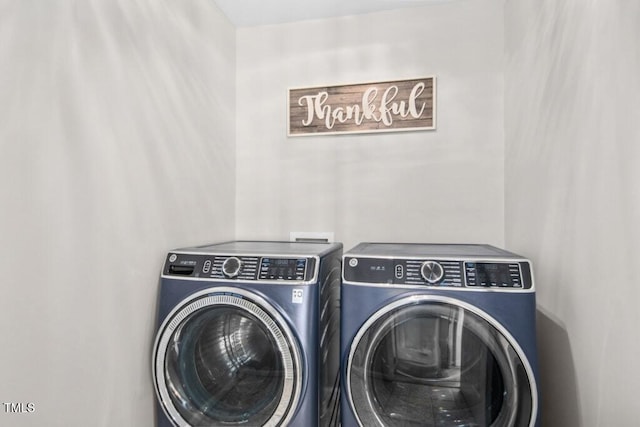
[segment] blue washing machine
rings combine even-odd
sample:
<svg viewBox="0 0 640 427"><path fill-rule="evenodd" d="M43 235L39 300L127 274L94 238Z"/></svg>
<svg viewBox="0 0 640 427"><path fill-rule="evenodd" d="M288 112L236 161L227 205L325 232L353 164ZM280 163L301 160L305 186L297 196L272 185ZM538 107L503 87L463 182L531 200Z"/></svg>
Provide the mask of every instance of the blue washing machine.
<svg viewBox="0 0 640 427"><path fill-rule="evenodd" d="M331 426L339 424L339 306L342 245L338 243L235 241L205 246L175 250L168 253L161 276L156 336L152 359L153 375L157 397L157 426Z"/></svg>
<svg viewBox="0 0 640 427"><path fill-rule="evenodd" d="M531 263L521 256L487 245L362 243L343 255L341 348L342 374L342 427L404 426L462 426L531 427L539 425L539 405L535 326L536 305Z"/></svg>

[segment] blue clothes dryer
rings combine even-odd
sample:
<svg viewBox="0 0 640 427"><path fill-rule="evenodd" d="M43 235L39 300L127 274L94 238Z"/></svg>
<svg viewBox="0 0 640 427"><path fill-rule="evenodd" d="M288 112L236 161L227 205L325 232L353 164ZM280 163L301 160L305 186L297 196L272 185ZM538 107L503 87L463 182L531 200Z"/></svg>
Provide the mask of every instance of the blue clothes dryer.
<svg viewBox="0 0 640 427"><path fill-rule="evenodd" d="M157 426L331 426L339 424L339 315L341 243L234 241L171 251L167 256L161 276L157 318L157 328L152 360L153 377L157 396Z"/></svg>
<svg viewBox="0 0 640 427"><path fill-rule="evenodd" d="M535 327L536 305L531 263L521 256L487 245L362 243L343 255L342 313L341 317L342 427L457 426L532 427L539 425L539 402Z"/></svg>

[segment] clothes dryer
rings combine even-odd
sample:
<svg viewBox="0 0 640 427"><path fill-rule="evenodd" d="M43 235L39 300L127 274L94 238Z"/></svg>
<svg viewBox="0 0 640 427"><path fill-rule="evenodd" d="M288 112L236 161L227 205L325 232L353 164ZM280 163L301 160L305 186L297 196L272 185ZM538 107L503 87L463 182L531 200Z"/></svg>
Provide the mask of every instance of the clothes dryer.
<svg viewBox="0 0 640 427"><path fill-rule="evenodd" d="M339 312L341 243L234 241L204 246L169 251L161 274L156 336L153 351L152 368L157 398L157 426L331 426L339 424Z"/></svg>
<svg viewBox="0 0 640 427"><path fill-rule="evenodd" d="M343 255L341 359L343 365L342 427L455 426L531 427L539 425L539 404L535 325L535 290L530 261L520 256L488 245L362 243Z"/></svg>

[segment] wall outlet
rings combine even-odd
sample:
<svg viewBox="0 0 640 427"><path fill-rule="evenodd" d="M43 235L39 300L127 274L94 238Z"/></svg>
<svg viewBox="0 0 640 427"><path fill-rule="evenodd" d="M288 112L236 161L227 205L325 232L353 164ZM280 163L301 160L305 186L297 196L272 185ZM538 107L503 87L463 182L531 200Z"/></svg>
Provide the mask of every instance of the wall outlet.
<svg viewBox="0 0 640 427"><path fill-rule="evenodd" d="M303 232L300 231L296 232L290 232L290 241L301 241L324 242L334 242L334 232Z"/></svg>

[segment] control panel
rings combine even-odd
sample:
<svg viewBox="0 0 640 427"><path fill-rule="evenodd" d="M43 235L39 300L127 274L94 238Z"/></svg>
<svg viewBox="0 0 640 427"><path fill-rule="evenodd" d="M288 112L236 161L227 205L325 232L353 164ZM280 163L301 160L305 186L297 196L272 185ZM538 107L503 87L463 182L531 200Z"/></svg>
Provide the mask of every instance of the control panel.
<svg viewBox="0 0 640 427"><path fill-rule="evenodd" d="M259 278L262 280L305 280L306 269L308 260L303 258L292 259L288 258L272 258L262 257Z"/></svg>
<svg viewBox="0 0 640 427"><path fill-rule="evenodd" d="M358 257L350 257L346 256L343 268L345 281L353 282L398 285L411 285L440 287L475 288L528 289L531 285L531 276L529 263L525 261L482 261L427 259L401 259Z"/></svg>
<svg viewBox="0 0 640 427"><path fill-rule="evenodd" d="M521 276L520 267L519 263L473 262L465 262L465 269L467 281L467 286L514 288L522 288L523 284Z"/></svg>
<svg viewBox="0 0 640 427"><path fill-rule="evenodd" d="M294 258L275 256L254 256L191 254L170 253L167 258L162 275L171 276L227 280L272 281L308 281L313 279L316 259L312 257L298 257Z"/></svg>

